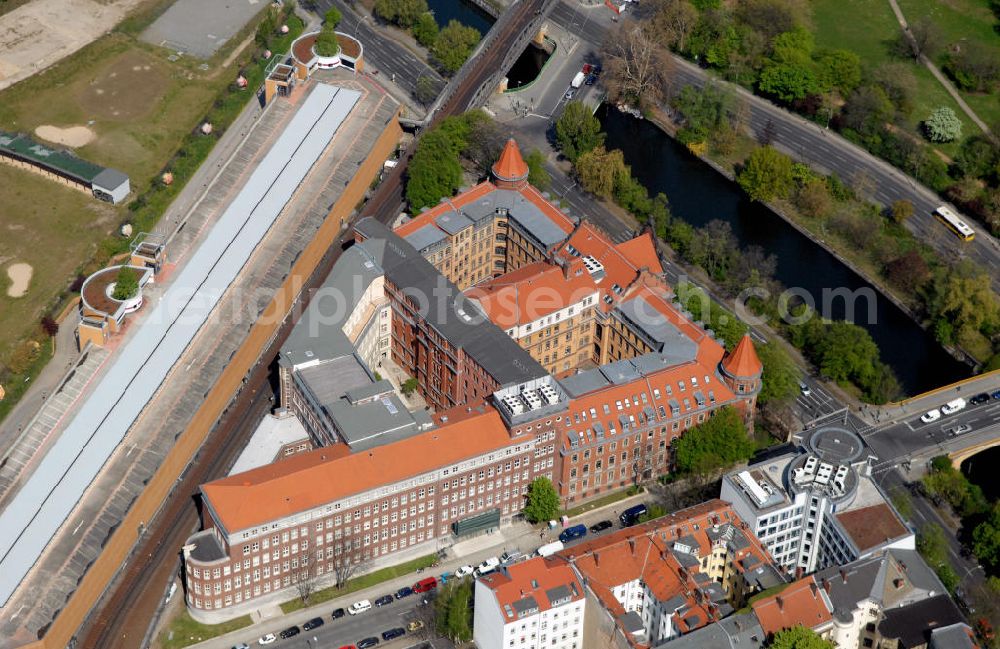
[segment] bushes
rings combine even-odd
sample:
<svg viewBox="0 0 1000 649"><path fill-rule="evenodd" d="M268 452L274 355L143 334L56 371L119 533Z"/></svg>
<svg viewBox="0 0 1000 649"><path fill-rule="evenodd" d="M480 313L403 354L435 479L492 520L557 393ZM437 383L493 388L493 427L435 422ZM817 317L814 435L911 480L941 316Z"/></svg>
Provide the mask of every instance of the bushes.
<svg viewBox="0 0 1000 649"><path fill-rule="evenodd" d="M674 440L671 446L675 461L676 470L682 474L707 474L750 458L755 449L754 443L748 436L742 419L738 411L729 406L724 406L705 422L690 429Z"/></svg>
<svg viewBox="0 0 1000 649"><path fill-rule="evenodd" d="M479 42L481 35L477 29L463 25L456 20L451 20L447 25L439 31L433 45L430 49L435 59L446 72L453 73L459 70L469 57L472 51Z"/></svg>

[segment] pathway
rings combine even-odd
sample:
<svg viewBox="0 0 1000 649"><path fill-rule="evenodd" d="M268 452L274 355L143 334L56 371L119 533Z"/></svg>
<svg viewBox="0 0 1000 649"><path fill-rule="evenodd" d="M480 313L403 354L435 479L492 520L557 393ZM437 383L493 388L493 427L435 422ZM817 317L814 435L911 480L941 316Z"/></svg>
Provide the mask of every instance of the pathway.
<svg viewBox="0 0 1000 649"><path fill-rule="evenodd" d="M930 59L921 52L919 59L946 90L970 119L986 134L993 139L993 135L989 127L972 109L965 101L951 82ZM911 43L915 42L906 20L896 0L889 0L890 5L902 30Z"/></svg>

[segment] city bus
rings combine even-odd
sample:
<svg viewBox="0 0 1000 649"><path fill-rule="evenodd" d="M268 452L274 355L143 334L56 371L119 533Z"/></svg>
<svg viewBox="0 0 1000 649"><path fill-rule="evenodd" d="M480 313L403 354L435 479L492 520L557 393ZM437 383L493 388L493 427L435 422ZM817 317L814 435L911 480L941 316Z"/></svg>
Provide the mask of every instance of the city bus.
<svg viewBox="0 0 1000 649"><path fill-rule="evenodd" d="M975 233L973 229L966 223L948 206L942 205L937 208L934 212L935 217L950 229L954 233L965 241L970 241L974 239Z"/></svg>

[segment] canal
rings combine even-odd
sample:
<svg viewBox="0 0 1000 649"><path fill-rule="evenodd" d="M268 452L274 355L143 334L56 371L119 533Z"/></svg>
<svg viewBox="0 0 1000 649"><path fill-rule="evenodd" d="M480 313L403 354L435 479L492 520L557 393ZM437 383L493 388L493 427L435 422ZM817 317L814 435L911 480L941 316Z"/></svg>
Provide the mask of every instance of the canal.
<svg viewBox="0 0 1000 649"><path fill-rule="evenodd" d="M982 490L987 500L992 503L1000 497L1000 475L996 470L1000 457L1000 447L994 447L985 450L964 461L961 466L961 470L973 484L978 485Z"/></svg>
<svg viewBox="0 0 1000 649"><path fill-rule="evenodd" d="M786 286L803 289L822 305L823 290L843 288L853 291L870 285L820 246L804 236L765 206L749 201L739 187L707 165L649 121L637 119L611 108L602 108L599 115L607 135L606 147L621 149L636 178L653 194L662 192L668 197L672 214L697 227L716 219L728 222L741 246L758 245L777 258L776 279ZM891 302L875 291L876 298L873 322L869 322L866 300L858 300L855 316L858 324L868 331L880 349L882 360L894 370L905 392L913 395L970 375L969 368L953 358L927 333ZM845 319L845 300L836 299L828 316L833 319Z"/></svg>
<svg viewBox="0 0 1000 649"><path fill-rule="evenodd" d="M478 7L463 0L428 0L428 6L439 26L444 27L453 19L467 26L475 27L483 37L490 29L495 21L493 17Z"/></svg>

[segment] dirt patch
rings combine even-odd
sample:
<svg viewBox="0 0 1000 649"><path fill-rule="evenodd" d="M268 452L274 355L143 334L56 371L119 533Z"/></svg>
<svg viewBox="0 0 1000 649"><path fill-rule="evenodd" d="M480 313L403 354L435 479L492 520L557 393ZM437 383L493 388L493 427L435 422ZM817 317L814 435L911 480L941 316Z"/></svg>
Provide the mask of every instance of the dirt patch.
<svg viewBox="0 0 1000 649"><path fill-rule="evenodd" d="M85 146L95 139L95 134L88 128L84 126L75 126L64 128L48 125L41 125L35 129L35 134L39 137L50 142L73 148Z"/></svg>
<svg viewBox="0 0 1000 649"><path fill-rule="evenodd" d="M0 90L39 72L78 50L109 30L125 17L141 0L33 0L0 17Z"/></svg>
<svg viewBox="0 0 1000 649"><path fill-rule="evenodd" d="M33 268L30 264L24 263L15 263L7 267L7 274L11 282L7 289L7 296L14 298L19 298L25 295L28 290L33 272Z"/></svg>
<svg viewBox="0 0 1000 649"><path fill-rule="evenodd" d="M164 95L170 81L161 63L143 51L132 49L124 53L100 71L78 95L79 104L86 114L102 119L116 121L130 121L146 115Z"/></svg>

